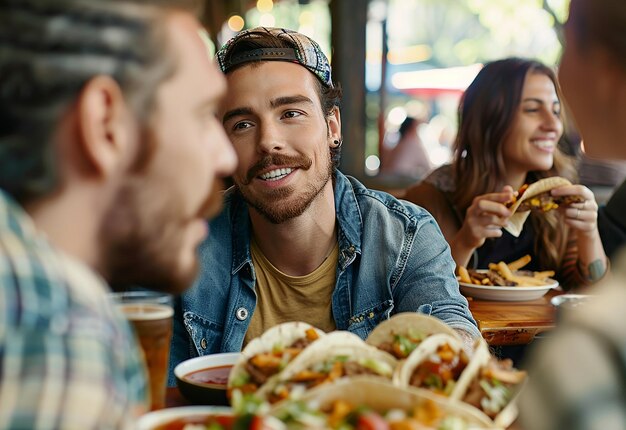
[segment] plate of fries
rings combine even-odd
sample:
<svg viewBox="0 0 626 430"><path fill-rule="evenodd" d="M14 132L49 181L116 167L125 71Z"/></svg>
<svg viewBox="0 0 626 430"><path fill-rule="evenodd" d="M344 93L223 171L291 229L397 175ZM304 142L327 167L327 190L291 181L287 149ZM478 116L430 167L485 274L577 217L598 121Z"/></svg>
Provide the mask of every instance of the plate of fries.
<svg viewBox="0 0 626 430"><path fill-rule="evenodd" d="M456 268L461 292L467 296L486 300L505 301L527 301L537 299L546 294L550 289L557 288L560 283L552 278L555 273L551 270L539 272L520 270L530 262L531 257L527 255L508 264L502 261L489 264L489 269L469 270L462 266Z"/></svg>

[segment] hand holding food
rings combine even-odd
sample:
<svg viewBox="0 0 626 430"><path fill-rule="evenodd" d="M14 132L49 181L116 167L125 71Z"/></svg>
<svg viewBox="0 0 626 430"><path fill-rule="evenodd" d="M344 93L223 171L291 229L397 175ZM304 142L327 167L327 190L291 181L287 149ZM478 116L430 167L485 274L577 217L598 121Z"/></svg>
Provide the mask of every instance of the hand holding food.
<svg viewBox="0 0 626 430"><path fill-rule="evenodd" d="M499 237L502 235L501 228L505 226L509 217L512 213L505 205L506 202L511 200L514 196L513 189L509 186L505 186L501 192L495 193L491 193L479 196L474 199L471 206L467 209L464 222L459 232L459 236L464 243L473 248L477 248L483 245L486 238Z"/></svg>
<svg viewBox="0 0 626 430"><path fill-rule="evenodd" d="M554 199L561 199L565 201L561 209L565 216L565 220L566 224L582 233L591 232L595 232L597 225L598 207L593 192L588 188L582 185L570 185L552 189L551 194Z"/></svg>

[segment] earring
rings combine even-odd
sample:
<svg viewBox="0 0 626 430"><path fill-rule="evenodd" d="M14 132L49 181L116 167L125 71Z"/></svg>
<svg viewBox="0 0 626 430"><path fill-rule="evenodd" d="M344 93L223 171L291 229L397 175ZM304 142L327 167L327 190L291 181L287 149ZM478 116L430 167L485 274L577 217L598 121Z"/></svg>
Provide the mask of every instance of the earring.
<svg viewBox="0 0 626 430"><path fill-rule="evenodd" d="M336 138L333 142L335 146L335 148L340 148L343 142L343 140L341 139L337 140Z"/></svg>

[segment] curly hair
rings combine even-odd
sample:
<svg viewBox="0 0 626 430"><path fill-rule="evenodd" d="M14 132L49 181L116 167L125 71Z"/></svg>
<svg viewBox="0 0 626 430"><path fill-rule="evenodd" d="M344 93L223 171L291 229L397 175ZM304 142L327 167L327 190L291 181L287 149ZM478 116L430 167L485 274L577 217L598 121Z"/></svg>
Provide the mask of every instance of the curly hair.
<svg viewBox="0 0 626 430"><path fill-rule="evenodd" d="M163 8L181 8L194 13L199 12L195 0L118 1L92 0L5 0L0 3L0 187L22 203L44 196L60 185L59 161L53 143L53 136L60 119L78 97L85 84L98 75L109 75L117 82L132 110L143 123L148 119L153 103L154 89L174 72L175 62L172 54L162 48L166 42L163 26L153 25L163 17Z"/></svg>
<svg viewBox="0 0 626 430"><path fill-rule="evenodd" d="M496 191L496 187L504 181L506 170L503 155L503 146L512 128L521 99L525 78L530 73L545 74L553 83L560 99L560 88L553 70L538 61L518 58L508 58L489 63L479 73L462 97L458 112L459 128L454 147L453 172L455 178L464 178L456 181L457 186L453 198L456 207L464 213L471 204L474 197L480 195ZM531 221L535 230L542 233L536 236L535 251L547 265L558 268L567 244L567 229L558 221L556 212L539 215L531 213ZM557 148L554 154L554 164L550 170L529 172L526 181L530 183L549 176L562 176L574 182L576 177L573 159Z"/></svg>

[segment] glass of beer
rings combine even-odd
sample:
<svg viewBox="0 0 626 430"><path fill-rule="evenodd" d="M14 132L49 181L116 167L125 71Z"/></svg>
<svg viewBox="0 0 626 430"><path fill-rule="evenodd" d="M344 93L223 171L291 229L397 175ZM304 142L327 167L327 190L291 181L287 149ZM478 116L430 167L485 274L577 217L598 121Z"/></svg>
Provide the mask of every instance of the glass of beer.
<svg viewBox="0 0 626 430"><path fill-rule="evenodd" d="M112 293L111 296L114 302L132 324L143 351L149 380L151 406L151 410L161 409L165 407L165 398L170 344L173 328L173 300L171 295L152 291L127 291L129 292Z"/></svg>

